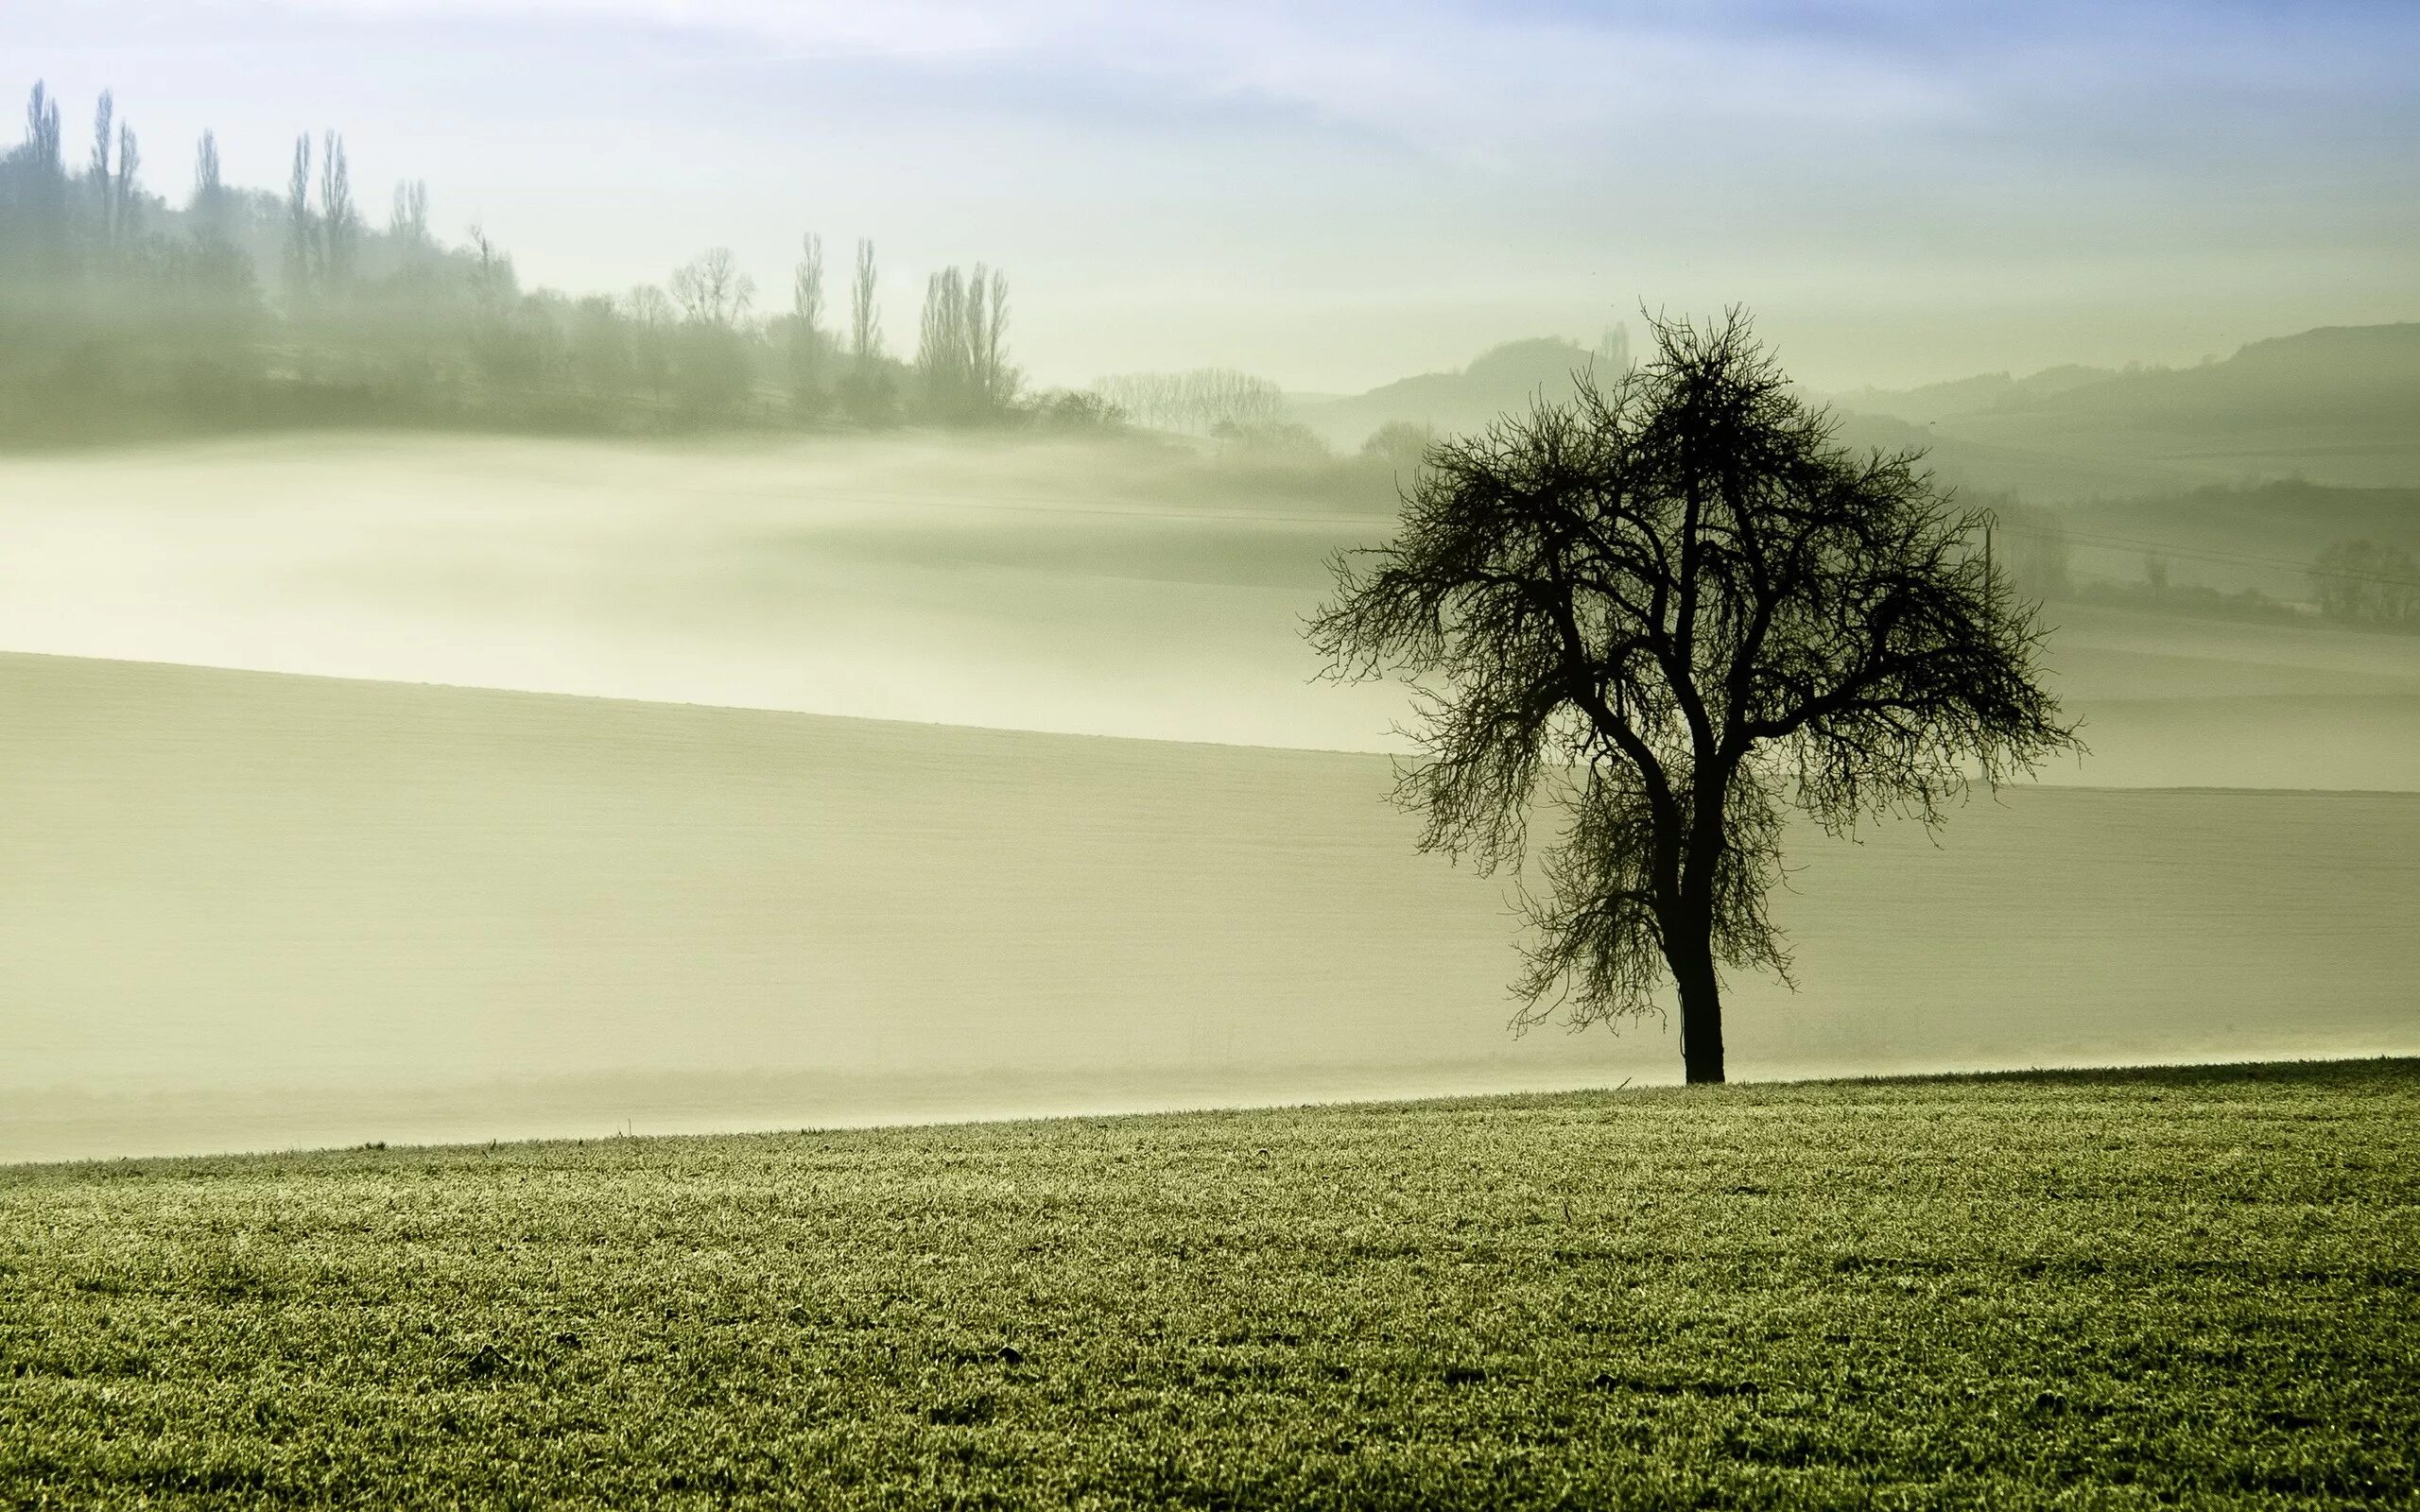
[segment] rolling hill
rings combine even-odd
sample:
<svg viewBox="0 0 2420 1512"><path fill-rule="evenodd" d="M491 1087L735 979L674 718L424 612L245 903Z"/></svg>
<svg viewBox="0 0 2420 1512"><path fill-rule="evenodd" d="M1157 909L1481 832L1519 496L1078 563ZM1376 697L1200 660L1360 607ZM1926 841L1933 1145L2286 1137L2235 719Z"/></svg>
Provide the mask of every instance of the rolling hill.
<svg viewBox="0 0 2420 1512"><path fill-rule="evenodd" d="M0 657L0 825L12 839L1 881L1 1158L734 1126L1591 1085L1677 1076L1669 1036L1651 1021L1619 1036L1507 1035L1513 930L1501 886L1412 851L1412 821L1385 804L1385 756L1087 737L19 655ZM2032 789L1961 810L1938 845L1913 825L1881 826L1857 845L1800 835L1778 915L1798 944L1798 996L1758 978L1735 984L1731 1058L1741 1076L2415 1050L2408 921L2420 912L2420 794Z"/></svg>
<svg viewBox="0 0 2420 1512"><path fill-rule="evenodd" d="M2056 367L2022 377L1997 372L1900 390L1863 388L1822 395L1840 414L1843 438L1859 447L1925 449L1936 472L1959 486L2061 503L2290 480L2338 489L2420 488L2420 322L2321 328L2249 344L2225 359L2187 369ZM1499 345L1460 370L1409 377L1352 397L1304 399L1296 416L1332 444L1351 449L1389 421L1426 422L1446 432L1474 430L1540 396L1566 396L1574 369L1609 370L1593 352L1568 340L1538 338Z"/></svg>
<svg viewBox="0 0 2420 1512"><path fill-rule="evenodd" d="M1429 424L1445 433L1478 430L1507 412L1522 412L1540 395L1552 399L1569 396L1575 370L1610 375L1616 371L1594 352L1561 338L1533 338L1506 343L1487 351L1459 370L1409 377L1355 396L1297 401L1294 416L1333 446L1355 449L1382 425L1394 421Z"/></svg>
<svg viewBox="0 0 2420 1512"><path fill-rule="evenodd" d="M2117 372L2058 368L2021 381L1999 375L1893 394L1869 390L1835 397L1844 409L1898 422L1931 440L1940 471L1976 487L2014 490L2044 500L2288 479L2342 488L2409 488L2420 484L2420 321L2375 326L2321 328L2247 345L2226 359L2186 369L2134 369Z"/></svg>

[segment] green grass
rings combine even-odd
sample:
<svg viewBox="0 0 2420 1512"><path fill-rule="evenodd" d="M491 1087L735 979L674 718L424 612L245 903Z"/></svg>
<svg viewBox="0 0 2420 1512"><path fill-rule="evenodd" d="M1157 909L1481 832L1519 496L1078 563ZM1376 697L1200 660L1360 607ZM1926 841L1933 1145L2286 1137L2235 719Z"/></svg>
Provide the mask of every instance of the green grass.
<svg viewBox="0 0 2420 1512"><path fill-rule="evenodd" d="M572 1143L0 1169L0 1502L30 1506L314 1503L452 1504L2152 1506L2420 1503L2420 1061L1659 1091L835 1133Z"/></svg>

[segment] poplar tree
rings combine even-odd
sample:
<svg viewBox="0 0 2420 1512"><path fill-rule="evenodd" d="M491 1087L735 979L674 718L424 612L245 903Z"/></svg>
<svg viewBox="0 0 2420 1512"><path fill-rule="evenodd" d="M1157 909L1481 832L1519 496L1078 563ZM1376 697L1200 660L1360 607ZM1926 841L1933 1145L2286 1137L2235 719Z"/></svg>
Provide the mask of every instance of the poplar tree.
<svg viewBox="0 0 2420 1512"><path fill-rule="evenodd" d="M312 146L306 133L296 138L289 172L286 200L286 231L284 251L284 283L289 315L298 309L308 295L315 277L317 232L309 199Z"/></svg>

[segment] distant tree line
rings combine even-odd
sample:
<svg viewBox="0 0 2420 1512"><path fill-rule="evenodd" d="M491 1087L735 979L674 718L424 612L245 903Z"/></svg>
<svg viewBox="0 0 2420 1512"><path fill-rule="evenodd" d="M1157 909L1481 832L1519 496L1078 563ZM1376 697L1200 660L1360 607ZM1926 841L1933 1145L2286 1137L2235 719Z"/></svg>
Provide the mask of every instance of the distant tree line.
<svg viewBox="0 0 2420 1512"><path fill-rule="evenodd" d="M2420 631L2420 558L2400 546L2361 540L2335 541L2317 554L2308 574L2322 615L2344 623L2408 631Z"/></svg>
<svg viewBox="0 0 2420 1512"><path fill-rule="evenodd" d="M213 133L196 144L190 189L180 205L146 186L140 139L106 92L95 104L89 154L80 169L69 163L60 104L38 83L27 100L25 139L0 158L0 438L39 442L167 431L307 424L414 423L582 431L649 431L724 426L1110 424L1118 411L1098 394L1027 394L1008 355L1009 280L997 267L944 268L928 277L914 357L893 357L883 344L874 244L857 241L841 308L828 298L821 237L804 237L786 310L759 311L756 285L727 248L711 249L657 284L586 298L521 285L510 255L476 226L456 246L434 235L425 183L396 184L384 227L372 224L358 204L342 135L298 136L282 195L226 183Z"/></svg>
<svg viewBox="0 0 2420 1512"><path fill-rule="evenodd" d="M2307 616L2314 605L2321 618L2348 625L2420 633L2420 557L2400 545L2365 539L2337 540L2314 554L2304 573L2312 595L2308 605L2300 605L2250 587L2227 592L2204 584L2177 581L2169 557L2156 549L2143 553L2139 579L2079 578L2072 567L2073 545L2063 513L2001 494L1979 498L1994 521L1997 567L2014 588L2031 599L2048 600L2078 598L2232 618L2290 620ZM2228 496L2207 490L2188 498L2219 503ZM2250 566L2273 561L2272 558L2235 558ZM2290 566L2290 559L2274 559L2273 565Z"/></svg>
<svg viewBox="0 0 2420 1512"><path fill-rule="evenodd" d="M1268 380L1224 369L1204 369L1177 373L1136 373L1109 376L1097 381L1093 389L1144 425L1204 437L1285 422L1288 413L1280 387Z"/></svg>

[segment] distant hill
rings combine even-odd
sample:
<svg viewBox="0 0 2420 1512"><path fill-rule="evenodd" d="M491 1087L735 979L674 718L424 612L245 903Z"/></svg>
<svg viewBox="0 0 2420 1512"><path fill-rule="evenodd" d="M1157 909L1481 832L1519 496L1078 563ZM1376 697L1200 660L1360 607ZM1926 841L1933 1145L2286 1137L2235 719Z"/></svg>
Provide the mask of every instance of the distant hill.
<svg viewBox="0 0 2420 1512"><path fill-rule="evenodd" d="M1919 424L2048 396L2120 376L2117 370L2066 364L2018 379L2004 371L1893 391L1866 387L1828 397L1839 408L1864 414L1886 416Z"/></svg>
<svg viewBox="0 0 2420 1512"><path fill-rule="evenodd" d="M2277 599L2303 600L2311 593L2306 568L2331 542L2363 540L2420 553L2420 488L2347 489L2284 479L2246 487L2208 486L2186 491L2070 507L2064 513L2075 550L2073 567L2079 576L2139 577L2150 542L2181 548L2169 566L2177 581L2208 585L2229 593L2252 588ZM2420 644L2405 653L2420 668Z"/></svg>
<svg viewBox="0 0 2420 1512"><path fill-rule="evenodd" d="M2020 377L2002 371L1901 390L1864 388L1817 397L1831 405L1848 444L1887 450L1921 448L1937 474L1958 486L2054 503L2173 495L2214 486L2242 489L2288 479L2340 489L2420 488L2420 322L2323 328L2247 345L2226 359L2186 369L2056 367ZM1543 396L1567 397L1576 370L1614 376L1616 365L1569 339L1535 338L1496 346L1459 370L1412 376L1351 397L1292 395L1293 415L1332 445L1350 450L1390 421L1427 422L1442 431L1472 431Z"/></svg>
<svg viewBox="0 0 2420 1512"><path fill-rule="evenodd" d="M1567 397L1576 370L1612 377L1617 369L1599 353L1564 338L1521 339L1493 348L1458 371L1419 374L1347 398L1294 397L1294 416L1333 446L1348 449L1359 446L1372 433L1392 421L1427 423L1443 431L1475 431L1508 411L1526 410L1536 396Z"/></svg>
<svg viewBox="0 0 2420 1512"><path fill-rule="evenodd" d="M1917 423L1890 416L1865 414L1835 407L1839 441L1857 450L1922 452L1925 465L1943 481L1962 490L2019 495L2031 501L2061 503L2171 492L2193 484L2169 466L2145 460L2070 455L1996 442L1964 439L1944 422Z"/></svg>
<svg viewBox="0 0 2420 1512"><path fill-rule="evenodd" d="M1865 435L1920 436L1933 448L1936 470L1957 481L2051 499L2166 491L2214 484L2250 485L2290 478L2345 489L2420 486L2420 322L2321 329L2247 345L2227 359L2187 369L2054 369L2019 381L2002 373L1897 392L1864 390L1834 397L1852 429Z"/></svg>

